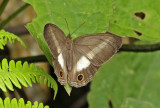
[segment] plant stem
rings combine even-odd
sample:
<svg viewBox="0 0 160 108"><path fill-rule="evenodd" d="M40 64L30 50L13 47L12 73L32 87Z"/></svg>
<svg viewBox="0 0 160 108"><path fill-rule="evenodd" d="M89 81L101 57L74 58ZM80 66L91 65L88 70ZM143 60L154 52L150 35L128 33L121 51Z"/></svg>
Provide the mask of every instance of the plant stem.
<svg viewBox="0 0 160 108"><path fill-rule="evenodd" d="M14 59L12 60L17 61L22 61L22 63L26 61L29 63L40 62L47 62L47 57L46 59L45 55L39 55L37 56L32 56L20 58Z"/></svg>
<svg viewBox="0 0 160 108"><path fill-rule="evenodd" d="M5 20L2 22L1 21L0 28L1 29L10 21L14 18L21 12L29 6L29 4L25 4L21 7L11 15Z"/></svg>
<svg viewBox="0 0 160 108"><path fill-rule="evenodd" d="M9 0L3 0L3 1L0 7L0 17L3 12L5 8L8 3Z"/></svg>
<svg viewBox="0 0 160 108"><path fill-rule="evenodd" d="M120 51L135 52L151 52L160 50L160 43L156 43L158 44L143 45L123 45L120 49Z"/></svg>
<svg viewBox="0 0 160 108"><path fill-rule="evenodd" d="M123 45L120 49L119 51L122 52L148 52L159 51L160 49L160 43L158 44L144 45ZM19 58L17 58L12 60L18 61L22 61L22 63L26 61L29 63L43 62L47 62L47 57L46 59L45 55L40 55L36 56L32 56ZM0 61L3 61L1 60L5 57L1 56L3 57L0 57ZM9 58L6 59L11 60Z"/></svg>

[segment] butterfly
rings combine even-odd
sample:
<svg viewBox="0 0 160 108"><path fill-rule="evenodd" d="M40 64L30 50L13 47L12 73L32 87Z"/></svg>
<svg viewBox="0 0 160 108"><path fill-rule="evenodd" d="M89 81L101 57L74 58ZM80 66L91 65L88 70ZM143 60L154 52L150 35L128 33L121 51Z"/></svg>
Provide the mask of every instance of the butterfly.
<svg viewBox="0 0 160 108"><path fill-rule="evenodd" d="M114 34L108 32L106 33L99 33L91 34L80 36L77 38L73 40L72 39L70 34L66 37L64 33L60 28L53 24L50 23L45 25L44 30L44 37L53 56L54 73L55 73L61 85L65 85L68 83L70 86L78 88L86 85L92 80L94 76L97 72L100 67L106 62L118 51L122 44L122 38Z"/></svg>

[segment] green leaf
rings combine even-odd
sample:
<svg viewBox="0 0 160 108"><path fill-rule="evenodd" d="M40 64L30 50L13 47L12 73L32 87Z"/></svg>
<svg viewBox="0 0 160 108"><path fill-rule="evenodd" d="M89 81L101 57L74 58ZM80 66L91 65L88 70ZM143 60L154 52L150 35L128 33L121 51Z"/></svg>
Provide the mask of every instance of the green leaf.
<svg viewBox="0 0 160 108"><path fill-rule="evenodd" d="M8 98L7 97L4 101L4 106L7 108L11 108L10 99Z"/></svg>
<svg viewBox="0 0 160 108"><path fill-rule="evenodd" d="M34 103L34 107L37 107L38 106L38 102L36 100Z"/></svg>
<svg viewBox="0 0 160 108"><path fill-rule="evenodd" d="M158 0L153 2L152 0L141 1L137 0L129 0L131 1L125 0L79 0L81 1L73 0L35 0L37 1L29 0L23 0L25 1L33 6L37 15L37 16L31 23L27 24L27 28L29 31L35 38L38 42L40 47L44 53L51 64L52 64L52 56L50 51L45 41L43 36L44 26L47 23L51 23L55 24L63 30L66 35L69 33L65 19L67 20L71 33L83 23L85 23L72 35L73 39L81 35L95 33L102 33L108 30L109 31L121 36L132 36L140 39L147 40L153 40L160 41L160 36L159 38L160 33L159 28L160 28L159 23L160 23L159 16L160 16L159 9L160 1ZM141 12L145 14L145 18L141 20L140 18L135 16L136 12L140 13ZM140 37L135 31L142 33Z"/></svg>
<svg viewBox="0 0 160 108"><path fill-rule="evenodd" d="M0 99L0 108L4 108L3 103L3 101L1 97Z"/></svg>
<svg viewBox="0 0 160 108"><path fill-rule="evenodd" d="M26 108L30 108L32 105L33 104L29 101L27 101Z"/></svg>
<svg viewBox="0 0 160 108"><path fill-rule="evenodd" d="M148 102L135 99L131 98L127 98L123 104L122 104L121 108L155 108L152 104Z"/></svg>
<svg viewBox="0 0 160 108"><path fill-rule="evenodd" d="M160 96L160 87L158 83L160 80L160 70L159 65L160 53L158 50L157 52L147 53L121 53L117 54L114 58L107 63L102 66L99 71L94 78L93 82L92 80L91 90L88 96L89 104L91 108L96 108L100 106L102 107L100 108L110 108L108 104L110 100L114 108L119 108L123 105L127 105L128 98L131 98L136 100L136 102L132 103L132 101L128 101L134 106L139 102L146 102L158 108L160 105L159 101L160 99L159 94Z"/></svg>
<svg viewBox="0 0 160 108"><path fill-rule="evenodd" d="M109 31L121 36L130 36L138 38L144 40L153 40L160 41L160 34L159 27L160 29L159 22L160 22L159 17L159 7L160 1L146 0L147 1L131 0L79 0L81 1L75 0L35 0L37 1L31 0L23 0L25 1L33 6L37 15L37 17L30 23L26 26L30 33L34 36L38 43L40 47L51 64L53 63L52 60L52 55L44 39L43 33L45 24L50 23L52 23L56 25L63 30L66 35L69 33L67 27L67 23L66 25L65 19L67 20L71 33L83 23L84 23L72 36L73 39L81 35L95 33L103 33L108 30ZM145 18L143 19L138 18L134 13L141 12L145 14ZM101 101L106 105L106 101L105 99ZM48 82L48 86L50 85ZM121 103L117 104L120 105ZM106 74L109 75L111 74ZM119 76L114 76L117 77Z"/></svg>
<svg viewBox="0 0 160 108"><path fill-rule="evenodd" d="M121 36L130 36L138 38L144 40L151 40L160 41L160 32L159 28L160 28L159 22L160 24L160 15L159 11L160 1L158 0L157 0L153 2L153 0L140 0L142 1L136 0L117 0L115 4L114 14L112 18L111 19L109 31ZM141 16L145 15L144 19L140 19L142 18L136 16L135 13L137 13L141 14ZM140 32L143 35L139 35L135 32L134 31Z"/></svg>
<svg viewBox="0 0 160 108"><path fill-rule="evenodd" d="M21 108L25 108L25 104L23 98L20 98L18 102L18 106Z"/></svg>
<svg viewBox="0 0 160 108"><path fill-rule="evenodd" d="M14 43L15 40L19 41L21 44L22 45L25 47L26 47L23 41L17 36L11 33L7 32L4 30L0 30L0 49L4 49L4 47L3 46L7 44L7 41L11 42L9 43Z"/></svg>
<svg viewBox="0 0 160 108"><path fill-rule="evenodd" d="M37 102L34 103L34 105L32 105L31 101L27 101L27 103L26 105L23 99L24 98L21 98L17 101L16 97L15 99L14 97L11 101L8 97L6 98L5 99L3 103L3 101L0 97L0 108L49 108L49 106L45 105L44 107L43 103L40 103L40 104Z"/></svg>
<svg viewBox="0 0 160 108"><path fill-rule="evenodd" d="M12 108L18 108L18 104L15 103L17 103L17 99L15 98L14 97L11 101L11 104Z"/></svg>
<svg viewBox="0 0 160 108"><path fill-rule="evenodd" d="M66 19L69 25L69 30L70 28L71 33L83 23L84 23L81 28L76 31L71 37L75 38L81 35L92 33L98 33L105 32L107 29L110 17L112 14L112 5L114 1L115 0L89 0L91 1L83 0L78 1L76 0L37 0L36 1L30 0L23 0L32 5L36 12L37 16L33 21L26 26L29 31L35 38L37 40L40 47L46 56L50 63L51 65L52 63L52 55L44 39L43 33L45 24L50 23L56 24L59 27L63 30L66 35L69 33L67 27L65 20Z"/></svg>
<svg viewBox="0 0 160 108"><path fill-rule="evenodd" d="M0 68L0 89L4 92L8 91L5 89L8 88L9 90L14 91L13 86L14 85L19 88L21 88L21 85L26 86L24 87L32 86L32 80L35 84L36 81L39 82L39 80L40 80L42 84L43 79L46 81L44 82L49 84L49 87L53 88L55 91L54 98L54 100L57 93L58 88L57 85L56 81L48 74L42 69L38 67L34 66L34 64L30 64L30 66L29 67L27 62L24 62L24 64L21 63L21 61L16 62L16 63L12 60L8 63L7 59L3 59ZM23 106L22 102L21 105L22 106ZM35 79L36 76L36 80Z"/></svg>
<svg viewBox="0 0 160 108"><path fill-rule="evenodd" d="M78 1L74 0L39 0L35 1L31 0L23 0L25 1L33 6L37 14L37 17L30 23L26 26L30 33L34 36L45 55L50 63L51 65L53 63L52 59L52 55L44 39L43 33L45 24L50 23L56 24L59 27L63 30L66 35L68 35L68 29L65 20L66 19L69 25L69 30L70 28L71 33L83 23L84 23L81 28L76 31L71 37L75 38L81 35L92 33L96 33L105 32L107 29L110 17L112 14L112 5L114 1L115 0L106 0L102 1L94 0L88 2L85 0ZM71 92L71 87L70 87L66 89L68 94ZM108 7L106 8L103 7Z"/></svg>
<svg viewBox="0 0 160 108"><path fill-rule="evenodd" d="M71 90L72 92L72 87L67 83L68 84L64 85L64 87L69 96L70 96Z"/></svg>

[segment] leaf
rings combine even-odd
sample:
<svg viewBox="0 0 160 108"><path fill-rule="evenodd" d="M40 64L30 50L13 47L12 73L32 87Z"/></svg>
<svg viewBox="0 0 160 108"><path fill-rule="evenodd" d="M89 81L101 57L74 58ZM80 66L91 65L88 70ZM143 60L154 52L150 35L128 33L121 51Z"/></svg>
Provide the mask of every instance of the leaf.
<svg viewBox="0 0 160 108"><path fill-rule="evenodd" d="M93 0L88 2L85 0L78 1L74 0L35 0L37 1L29 0L23 0L25 1L33 6L37 14L37 17L30 23L26 26L30 33L34 36L38 43L51 65L53 65L52 55L44 39L43 33L45 24L50 23L56 24L56 25L62 29L67 36L69 34L68 29L65 20L66 19L70 29L71 33L82 24L83 24L81 28L76 31L72 36L73 39L81 35L92 33L95 33L106 32L110 17L112 14L112 5L114 1L115 0L105 0L101 1ZM64 86L68 94L70 94L72 88L68 86ZM103 8L106 7L108 8Z"/></svg>
<svg viewBox="0 0 160 108"><path fill-rule="evenodd" d="M135 99L131 98L127 98L120 108L155 108L152 104L148 102Z"/></svg>
<svg viewBox="0 0 160 108"><path fill-rule="evenodd" d="M49 85L49 87L53 88L55 92L54 95L54 100L57 93L58 88L57 85L56 81L48 74L42 69L38 67L34 66L34 64L30 64L30 66L29 67L27 62L24 62L24 64L21 63L21 61L16 62L16 64L12 59L9 63L9 66L7 59L3 59L0 68L0 90L1 88L3 92L6 92L7 90L6 88L10 89L8 90L14 91L13 86L14 85L19 88L21 88L21 85L26 86L24 87L32 86L32 80L35 84L35 76L38 83L40 79L42 84L43 79L45 80L45 84L48 83ZM23 102L19 101L21 106L23 107Z"/></svg>
<svg viewBox="0 0 160 108"><path fill-rule="evenodd" d="M109 31L121 36L130 36L138 38L144 40L149 40L160 41L160 33L159 29L160 25L159 26L160 20L160 15L159 11L160 1L158 0L154 1L150 0L141 1L137 0L117 0L117 3L116 1L115 6L113 18L111 18L111 21Z"/></svg>
<svg viewBox="0 0 160 108"><path fill-rule="evenodd" d="M22 46L23 45L25 47L26 47L23 41L17 36L11 33L7 32L4 30L0 30L0 49L4 49L4 47L3 46L7 44L7 41L11 42L9 43L14 43L15 41L16 40L20 42Z"/></svg>
<svg viewBox="0 0 160 108"><path fill-rule="evenodd" d="M32 35L34 36L45 55L50 63L50 64L54 63L52 61L52 55L44 39L43 33L45 24L50 23L52 23L56 25L63 30L65 34L68 35L68 33L67 25L65 21L66 18L71 32L71 33L83 23L84 23L73 35L72 33L72 38L74 39L79 36L86 34L97 33L103 33L107 31L114 33L121 36L130 36L135 37L142 40L149 40L160 41L159 21L159 7L160 1L156 0L153 4L153 0L140 1L138 0L129 0L131 1L125 0L79 0L81 1L73 0L35 0L37 1L29 0L23 0L25 1L33 6L37 15L37 16L31 23L27 24L27 28ZM140 13L145 15L144 19L138 14ZM104 98L104 103L106 103L105 99Z"/></svg>
<svg viewBox="0 0 160 108"><path fill-rule="evenodd" d="M70 96L71 90L72 92L72 87L67 83L68 84L64 85L64 87L69 96Z"/></svg>
<svg viewBox="0 0 160 108"><path fill-rule="evenodd" d="M160 41L160 36L159 38L160 33L159 29L160 27L159 22L160 24L159 15L160 17L159 9L160 1L158 0L154 2L151 0L142 1L136 0L129 0L131 1L125 0L81 0L80 1L74 0L35 0L37 1L29 0L23 0L26 2L32 5L35 10L36 14L37 12L37 16L32 22L32 23L27 24L27 28L31 34L35 37L38 42L40 47L44 53L51 64L52 64L52 56L46 43L43 36L44 25L49 22L55 24L63 30L66 35L69 33L67 27L67 23L66 25L65 19L67 20L71 33L83 23L85 23L72 35L73 39L81 35L95 33L103 33L108 30L109 31L121 36L131 36L144 40L153 40ZM134 14L139 13L141 13L145 15L144 19L142 19Z"/></svg>
<svg viewBox="0 0 160 108"><path fill-rule="evenodd" d="M27 104L25 104L23 98L21 98L17 101L16 97L15 99L14 97L11 101L8 97L6 98L5 99L3 103L3 101L0 97L0 104L1 108L34 108L32 107L37 108L49 108L49 106L45 105L47 106L43 106L43 103L41 103L39 104L38 102L34 103L34 105L31 104L31 101L27 101Z"/></svg>
<svg viewBox="0 0 160 108"><path fill-rule="evenodd" d="M37 17L30 23L26 26L29 31L35 38L37 40L40 47L46 56L50 63L51 65L52 63L52 55L44 39L43 33L45 24L50 23L52 23L56 25L62 29L67 36L69 32L68 33L67 25L65 19L67 20L71 33L83 23L85 23L72 35L73 39L81 35L92 33L95 33L106 32L110 17L112 14L112 5L114 1L115 0L100 0L102 1L96 0L79 0L81 1L73 0L35 0L37 1L29 0L23 0L26 2L32 5L35 10Z"/></svg>
<svg viewBox="0 0 160 108"><path fill-rule="evenodd" d="M88 98L89 104L91 108L96 108L100 106L102 107L100 108L110 108L108 104L110 100L114 108L120 108L120 106L125 105L127 101L128 98L132 98L136 100L136 102L128 101L134 106L139 102L147 102L151 104L155 108L160 106L159 99L160 101L160 96L159 98L160 92L159 93L160 88L158 83L160 80L160 70L159 65L160 53L158 50L157 52L147 53L120 53L115 56L112 60L102 66L99 71L94 78L93 82L92 80L91 90L88 96Z"/></svg>

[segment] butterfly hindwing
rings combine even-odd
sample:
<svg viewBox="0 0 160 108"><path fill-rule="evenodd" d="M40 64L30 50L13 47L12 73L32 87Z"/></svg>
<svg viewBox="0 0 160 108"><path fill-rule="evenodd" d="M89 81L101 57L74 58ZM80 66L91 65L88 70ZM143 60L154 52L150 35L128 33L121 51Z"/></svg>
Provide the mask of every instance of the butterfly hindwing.
<svg viewBox="0 0 160 108"><path fill-rule="evenodd" d="M72 49L72 53L71 51L72 59L70 60L72 60L70 64L72 64L71 69L68 73L68 82L70 86L75 87L79 87L84 86L89 83L92 79L95 73L98 71L99 67L100 66L95 66L91 63L87 57L86 57L80 52L76 49L75 49L73 45Z"/></svg>

